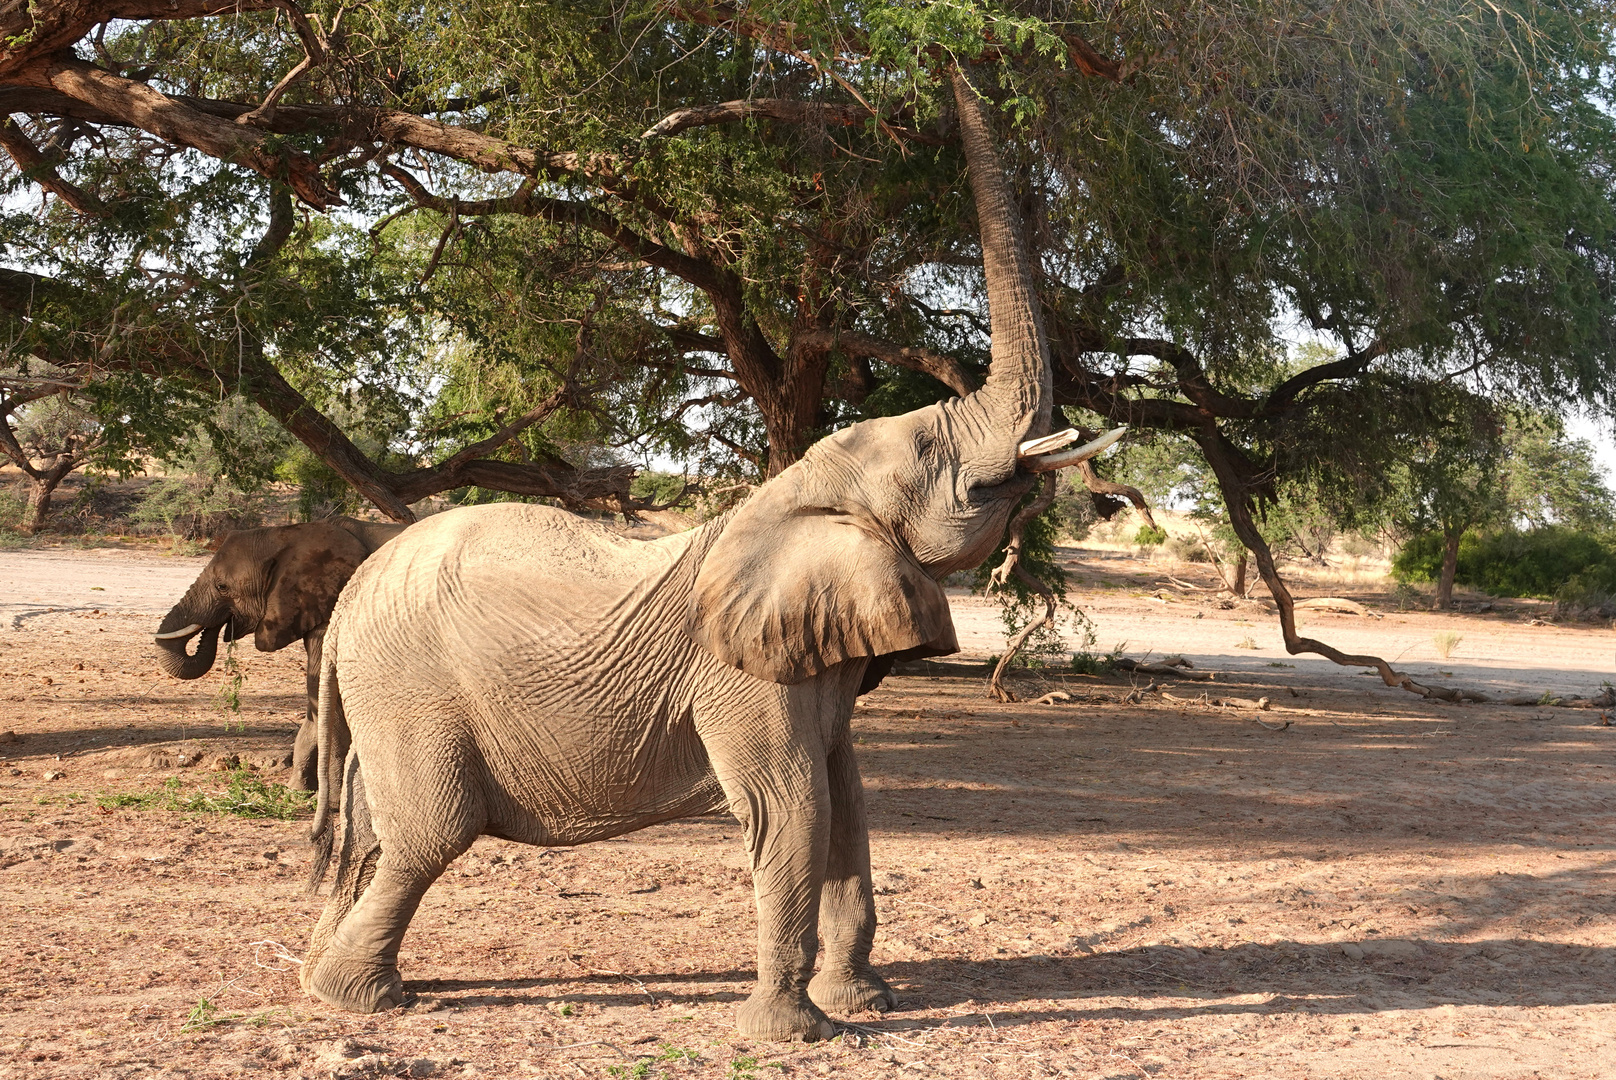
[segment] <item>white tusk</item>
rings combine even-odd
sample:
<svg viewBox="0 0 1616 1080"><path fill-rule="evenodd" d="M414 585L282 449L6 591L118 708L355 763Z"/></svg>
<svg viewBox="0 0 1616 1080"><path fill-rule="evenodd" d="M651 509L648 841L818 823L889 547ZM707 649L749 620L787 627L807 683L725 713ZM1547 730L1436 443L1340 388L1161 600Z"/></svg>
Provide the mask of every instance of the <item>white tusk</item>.
<svg viewBox="0 0 1616 1080"><path fill-rule="evenodd" d="M1025 458L1018 463L1029 472L1046 472L1069 466L1076 465L1097 455L1116 443L1127 431L1127 426L1122 426L1105 433L1093 441L1072 449Z"/></svg>
<svg viewBox="0 0 1616 1080"><path fill-rule="evenodd" d="M1038 439L1030 440L1021 443L1018 448L1018 460L1057 450L1077 440L1080 436L1076 428L1069 428L1063 431Z"/></svg>
<svg viewBox="0 0 1616 1080"><path fill-rule="evenodd" d="M183 638L188 638L204 628L200 625L193 623L183 628L165 633L155 634L156 640L167 640Z"/></svg>

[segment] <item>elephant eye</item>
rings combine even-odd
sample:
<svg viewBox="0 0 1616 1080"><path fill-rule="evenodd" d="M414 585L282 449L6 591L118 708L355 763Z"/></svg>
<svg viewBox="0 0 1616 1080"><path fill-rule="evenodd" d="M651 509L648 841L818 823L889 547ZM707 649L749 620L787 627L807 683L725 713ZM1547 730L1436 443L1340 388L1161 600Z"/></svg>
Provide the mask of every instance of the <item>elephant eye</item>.
<svg viewBox="0 0 1616 1080"><path fill-rule="evenodd" d="M221 593L229 591L227 584L220 582L222 583L216 583L216 590Z"/></svg>

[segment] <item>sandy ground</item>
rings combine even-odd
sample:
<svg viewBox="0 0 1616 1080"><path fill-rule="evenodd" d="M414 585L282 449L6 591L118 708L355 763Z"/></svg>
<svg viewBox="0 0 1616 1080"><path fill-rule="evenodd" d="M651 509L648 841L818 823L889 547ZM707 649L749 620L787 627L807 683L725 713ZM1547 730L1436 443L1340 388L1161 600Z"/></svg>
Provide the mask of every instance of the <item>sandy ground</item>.
<svg viewBox="0 0 1616 1080"><path fill-rule="evenodd" d="M979 677L895 677L863 700L854 724L869 792L880 920L875 959L900 991L900 1013L845 1017L838 1040L812 1046L747 1043L732 1032L733 1005L751 989L755 925L736 823L724 816L678 822L582 849L536 849L484 838L429 892L401 958L414 1004L372 1018L337 1013L300 994L292 970L322 902L302 893L305 823L97 806L97 794L219 788L218 757L236 755L273 775L301 712L301 651L246 652L241 714L221 712L218 676L184 684L157 673L148 634L205 560L113 551L0 552L0 1077L402 1076L693 1077L849 1076L1402 1078L1610 1077L1616 1057L1616 729L1598 709L1434 704L1316 659L1285 657L1270 615L1162 585L1161 568L1079 551L1074 597L1095 618L1103 648L1126 639L1129 655L1181 653L1219 677L1134 695L1153 680L1052 677L1019 685L1023 697L1062 688L1067 704L989 703ZM1337 645L1395 656L1414 674L1484 690L1594 694L1616 666L1610 629L1530 625L1532 606L1461 616L1398 611L1382 594L1357 594L1385 617L1310 615L1304 629ZM977 601L959 600L955 614L967 654L997 652L994 615ZM1202 697L1269 697L1265 713L1203 704ZM1462 635L1446 660L1432 640L1442 630Z"/></svg>

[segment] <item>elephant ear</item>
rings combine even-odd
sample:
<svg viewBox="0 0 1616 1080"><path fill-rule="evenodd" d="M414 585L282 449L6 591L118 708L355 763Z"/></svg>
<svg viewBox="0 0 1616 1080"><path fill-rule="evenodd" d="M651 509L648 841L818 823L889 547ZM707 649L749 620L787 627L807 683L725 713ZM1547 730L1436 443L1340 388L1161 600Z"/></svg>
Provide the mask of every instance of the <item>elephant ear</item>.
<svg viewBox="0 0 1616 1080"><path fill-rule="evenodd" d="M908 553L870 531L849 514L826 508L781 506L787 491L773 484L739 510L709 550L696 579L686 626L693 639L721 660L759 679L782 684L799 683L847 659L904 653L914 656L949 654L958 649L946 594Z"/></svg>
<svg viewBox="0 0 1616 1080"><path fill-rule="evenodd" d="M284 540L273 556L264 617L255 630L255 645L264 652L278 650L327 624L342 588L369 552L362 543L348 532L323 522L286 527Z"/></svg>

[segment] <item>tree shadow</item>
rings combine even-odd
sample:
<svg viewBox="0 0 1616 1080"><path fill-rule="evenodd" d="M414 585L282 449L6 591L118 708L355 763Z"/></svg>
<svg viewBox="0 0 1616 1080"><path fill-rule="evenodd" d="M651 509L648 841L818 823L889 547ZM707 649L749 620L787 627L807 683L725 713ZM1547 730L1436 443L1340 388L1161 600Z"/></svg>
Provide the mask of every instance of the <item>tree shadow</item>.
<svg viewBox="0 0 1616 1080"><path fill-rule="evenodd" d="M982 960L939 958L885 965L883 975L908 987L900 996L908 1008L935 1009L974 1004L1002 1006L1038 1002L1028 1010L1011 1008L1009 1021L1167 1018L1198 1014L1231 1014L1305 1011L1337 1015L1456 1005L1533 1007L1616 1003L1616 948L1554 944L1520 938L1463 943L1372 938L1348 943L1358 954L1349 956L1341 943L1244 943L1229 948L1192 950L1162 946L1070 957L1035 956ZM1103 1004L1048 1008L1048 1000L1109 999ZM988 1009L997 1024L1003 1024L998 1010ZM901 1014L884 1022L902 1024Z"/></svg>

